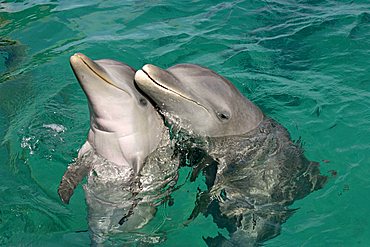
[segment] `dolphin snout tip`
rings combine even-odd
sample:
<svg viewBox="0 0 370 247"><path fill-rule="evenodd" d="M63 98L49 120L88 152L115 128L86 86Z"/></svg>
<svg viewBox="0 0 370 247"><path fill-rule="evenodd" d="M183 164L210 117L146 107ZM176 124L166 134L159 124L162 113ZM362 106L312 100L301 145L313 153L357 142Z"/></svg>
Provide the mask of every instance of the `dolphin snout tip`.
<svg viewBox="0 0 370 247"><path fill-rule="evenodd" d="M74 58L82 58L82 59L86 57L84 54L80 53L76 53L74 54L70 57L71 59Z"/></svg>
<svg viewBox="0 0 370 247"><path fill-rule="evenodd" d="M72 64L76 64L74 63L78 62L79 58L77 54L77 53L73 55L70 57L70 63Z"/></svg>
<svg viewBox="0 0 370 247"><path fill-rule="evenodd" d="M85 62L89 62L92 60L85 55L81 53L76 53L70 57L70 62L71 64L75 64L82 61Z"/></svg>
<svg viewBox="0 0 370 247"><path fill-rule="evenodd" d="M150 64L146 64L142 67L141 71L145 71L150 70Z"/></svg>
<svg viewBox="0 0 370 247"><path fill-rule="evenodd" d="M158 69L158 67L154 65L150 64L147 64L143 66L141 70L142 70L147 73L148 73L150 72Z"/></svg>
<svg viewBox="0 0 370 247"><path fill-rule="evenodd" d="M134 80L138 83L139 81L139 85L141 81L147 79L148 76L147 75L143 70L145 68L141 69L137 71L136 72L134 76Z"/></svg>

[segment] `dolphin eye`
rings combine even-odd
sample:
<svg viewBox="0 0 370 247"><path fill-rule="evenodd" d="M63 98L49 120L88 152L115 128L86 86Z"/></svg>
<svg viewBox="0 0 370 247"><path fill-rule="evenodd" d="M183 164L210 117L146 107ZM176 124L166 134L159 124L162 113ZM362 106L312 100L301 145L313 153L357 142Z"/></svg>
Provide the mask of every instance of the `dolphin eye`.
<svg viewBox="0 0 370 247"><path fill-rule="evenodd" d="M145 106L147 106L148 103L146 99L142 98L140 98L139 101L140 105Z"/></svg>
<svg viewBox="0 0 370 247"><path fill-rule="evenodd" d="M221 112L217 113L218 118L223 121L229 120L230 118L230 114L225 112Z"/></svg>

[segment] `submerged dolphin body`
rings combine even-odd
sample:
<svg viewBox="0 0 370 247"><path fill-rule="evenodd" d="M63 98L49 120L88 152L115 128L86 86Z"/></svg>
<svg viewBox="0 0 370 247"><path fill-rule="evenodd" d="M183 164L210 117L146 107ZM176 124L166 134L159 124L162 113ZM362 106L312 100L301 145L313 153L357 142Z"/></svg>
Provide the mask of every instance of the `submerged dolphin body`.
<svg viewBox="0 0 370 247"><path fill-rule="evenodd" d="M200 212L213 215L214 221L222 228L226 227L230 234L230 240L220 235L215 239L207 238L205 240L209 246L255 246L279 234L281 224L290 216L291 212L288 207L296 200L302 198L311 192L322 187L328 177L320 175L317 163L308 161L304 156L300 145L293 143L286 129L273 120L265 116L257 106L247 99L227 80L211 70L200 66L189 64L179 64L164 70L152 65L146 65L135 74L135 80L140 89L155 102L168 122L178 131L185 134L186 138L179 138L180 146L188 147L186 156L190 158L195 151L199 153L199 149L208 154L212 159L200 159L204 164L200 164L204 169L206 177L212 177L207 183L209 191L199 195L197 205L205 205L205 208L195 208L191 216L192 219Z"/></svg>
<svg viewBox="0 0 370 247"><path fill-rule="evenodd" d="M87 175L87 183L84 187L89 216L89 228L93 244L104 243L110 234L117 235L137 230L145 225L153 216L155 212L155 205L161 203L168 192L159 192L172 181L176 180L178 162L172 160L172 149L167 131L160 116L148 100L137 91L133 81L135 70L128 65L112 60L106 59L94 61L82 54L76 54L70 58L71 66L87 98L90 112L90 128L87 140L80 150L76 162L69 166L61 181L58 192L63 202L68 203L76 186ZM135 240L132 236L119 236L124 239L128 238Z"/></svg>

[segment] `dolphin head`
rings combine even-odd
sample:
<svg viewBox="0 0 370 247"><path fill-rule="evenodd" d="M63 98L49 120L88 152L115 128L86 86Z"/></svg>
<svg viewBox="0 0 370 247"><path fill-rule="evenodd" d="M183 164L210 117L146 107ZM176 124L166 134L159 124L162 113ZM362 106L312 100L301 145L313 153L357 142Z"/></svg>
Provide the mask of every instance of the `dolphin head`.
<svg viewBox="0 0 370 247"><path fill-rule="evenodd" d="M92 145L95 151L110 161L120 164L131 166L136 172L140 171L145 157L151 153L158 145L161 139L164 126L161 117L147 99L136 90L134 83L134 78L135 70L126 64L113 60L106 59L98 60L92 60L83 54L77 53L70 58L70 64L83 90L87 97L90 113L90 130L87 142L80 151L79 156L88 148Z"/></svg>
<svg viewBox="0 0 370 247"><path fill-rule="evenodd" d="M193 132L196 134L214 137L219 136L238 135L246 133L256 128L263 118L263 115L259 108L241 94L231 82L209 69L197 65L189 64L179 64L164 70L153 65L148 64L135 73L135 81L140 89L153 100L164 113L170 123L183 125L181 127Z"/></svg>

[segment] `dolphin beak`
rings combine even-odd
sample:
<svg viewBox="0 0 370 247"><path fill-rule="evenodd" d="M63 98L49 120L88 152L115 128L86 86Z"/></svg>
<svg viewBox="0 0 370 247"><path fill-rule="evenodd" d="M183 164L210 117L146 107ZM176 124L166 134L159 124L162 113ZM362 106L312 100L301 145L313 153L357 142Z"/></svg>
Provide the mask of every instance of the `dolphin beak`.
<svg viewBox="0 0 370 247"><path fill-rule="evenodd" d="M141 86L147 85L147 86L153 83L154 83L152 79L149 76L149 75L142 70L141 69L137 71L136 72L134 78L135 82L139 85L143 85Z"/></svg>
<svg viewBox="0 0 370 247"><path fill-rule="evenodd" d="M173 88L177 88L175 87L180 84L179 83L175 77L167 71L160 68L154 65L148 64L147 64L143 66L141 70L138 70L135 74L135 78L134 78L139 87L148 88L161 88L162 90L169 91L176 93Z"/></svg>
<svg viewBox="0 0 370 247"><path fill-rule="evenodd" d="M142 71L147 75L148 79L162 87L166 88L165 84L170 82L175 83L176 79L170 74L167 71L160 68L154 65L150 64L147 64L143 66L141 70Z"/></svg>
<svg viewBox="0 0 370 247"><path fill-rule="evenodd" d="M143 66L142 69L145 72L149 74L153 74L158 76L160 70L161 71L162 69L154 65L150 64L147 64Z"/></svg>
<svg viewBox="0 0 370 247"><path fill-rule="evenodd" d="M192 98L186 91L186 90L179 80L172 74L168 71L160 68L151 64L147 64L142 67L143 68L135 73L135 81L139 88L145 92L149 97L156 97L153 95L159 95L172 94L194 103L200 106L208 111L204 106Z"/></svg>
<svg viewBox="0 0 370 247"><path fill-rule="evenodd" d="M70 57L70 63L72 68L76 75L77 73L78 75L77 71L84 71L88 70L92 72L97 76L107 83L115 87L119 88L110 78L110 77L103 67L102 67L96 63L91 59L81 53L77 53Z"/></svg>

